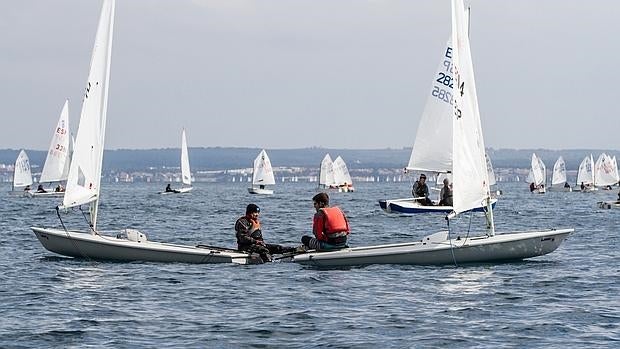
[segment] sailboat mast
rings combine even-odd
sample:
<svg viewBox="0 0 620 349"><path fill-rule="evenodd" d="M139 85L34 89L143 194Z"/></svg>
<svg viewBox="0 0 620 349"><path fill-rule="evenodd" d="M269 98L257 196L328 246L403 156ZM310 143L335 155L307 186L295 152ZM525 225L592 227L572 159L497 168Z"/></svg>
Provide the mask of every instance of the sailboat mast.
<svg viewBox="0 0 620 349"><path fill-rule="evenodd" d="M107 33L105 33L105 39L103 43L106 45L105 50L105 68L103 84L103 94L100 107L101 109L101 117L99 126L100 144L99 153L98 155L100 159L96 166L96 174L98 174L95 180L95 184L99 191L99 192L95 200L91 203L90 207L92 231L95 232L97 220L98 208L100 196L102 167L103 163L103 156L105 140L105 133L108 103L108 91L110 75L111 58L115 10L115 0L107 0L103 6L109 6L109 21L107 24ZM103 44L97 41L96 45ZM101 17L101 21L106 20Z"/></svg>

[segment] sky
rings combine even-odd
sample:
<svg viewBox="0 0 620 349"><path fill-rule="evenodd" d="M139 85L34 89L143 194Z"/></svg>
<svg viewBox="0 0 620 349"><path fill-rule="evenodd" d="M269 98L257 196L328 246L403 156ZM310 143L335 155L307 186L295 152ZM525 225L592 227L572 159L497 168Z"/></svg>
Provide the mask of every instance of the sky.
<svg viewBox="0 0 620 349"><path fill-rule="evenodd" d="M106 149L179 148L181 129L186 127L189 147L245 147L275 149L315 147L357 149L405 148L411 147L439 59L451 30L450 0L117 0L112 55ZM471 8L471 44L483 130L487 148L620 149L620 115L615 107L620 99L620 70L615 69L620 61L620 20L620 1L530 0L465 0ZM46 150L65 99L69 99L71 131L76 131L102 1L96 0L1 0L0 10L0 148L21 148Z"/></svg>

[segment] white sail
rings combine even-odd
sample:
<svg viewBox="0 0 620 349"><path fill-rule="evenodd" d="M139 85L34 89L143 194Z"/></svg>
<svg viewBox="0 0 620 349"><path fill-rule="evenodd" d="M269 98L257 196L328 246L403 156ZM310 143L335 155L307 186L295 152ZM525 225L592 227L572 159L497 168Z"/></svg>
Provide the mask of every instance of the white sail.
<svg viewBox="0 0 620 349"><path fill-rule="evenodd" d="M66 166L69 161L70 141L69 125L68 100L66 100L63 107L57 124L54 130L54 132L41 175L39 182L57 182L67 180L69 166Z"/></svg>
<svg viewBox="0 0 620 349"><path fill-rule="evenodd" d="M485 153L485 157L487 169L489 180L489 186L495 185L496 184L496 180L494 171L493 166L491 162L491 160L487 153Z"/></svg>
<svg viewBox="0 0 620 349"><path fill-rule="evenodd" d="M252 180L253 185L275 185L275 180L270 160L264 148L259 154L254 161L253 173Z"/></svg>
<svg viewBox="0 0 620 349"><path fill-rule="evenodd" d="M614 170L614 163L611 157L604 153L602 153L597 160L594 167L595 171L595 185L600 187L605 186L610 186L615 184L618 182L617 175L617 164Z"/></svg>
<svg viewBox="0 0 620 349"><path fill-rule="evenodd" d="M187 144L186 135L185 129L183 129L182 134L181 158L181 170L182 182L187 185L191 185L191 175L189 161Z"/></svg>
<svg viewBox="0 0 620 349"><path fill-rule="evenodd" d="M552 182L551 185L553 187L558 186L562 186L567 182L565 161L561 155L556 161L553 168Z"/></svg>
<svg viewBox="0 0 620 349"><path fill-rule="evenodd" d="M426 104L419 123L407 170L414 170L440 172L448 172L452 170L452 144L448 141L452 139L452 118L453 112L452 101L453 87L452 54L451 40L448 40L447 46L443 52L429 92Z"/></svg>
<svg viewBox="0 0 620 349"><path fill-rule="evenodd" d="M102 169L105 133L112 44L115 2L114 0L104 0L93 50L89 74L81 111L80 120L75 142L75 147L67 181L67 186L63 202L63 207L71 207L92 202L91 207L91 224L94 230L96 226L96 221Z"/></svg>
<svg viewBox="0 0 620 349"><path fill-rule="evenodd" d="M346 164L342 158L339 156L333 161L334 171L334 178L336 185L340 186L343 185L352 185L352 180L350 175Z"/></svg>
<svg viewBox="0 0 620 349"><path fill-rule="evenodd" d="M17 188L28 186L33 183L30 164L29 159L25 151L21 150L15 162L13 180L13 191Z"/></svg>
<svg viewBox="0 0 620 349"><path fill-rule="evenodd" d="M612 167L614 170L615 175L614 177L616 181L616 183L620 184L620 176L617 163L616 156L613 156L612 159Z"/></svg>
<svg viewBox="0 0 620 349"><path fill-rule="evenodd" d="M322 161L320 166L319 185L325 187L335 186L334 171L333 162L329 154L326 154Z"/></svg>
<svg viewBox="0 0 620 349"><path fill-rule="evenodd" d="M540 158L533 152L531 160L531 175L527 177L537 186L546 185L546 167Z"/></svg>
<svg viewBox="0 0 620 349"><path fill-rule="evenodd" d="M591 154L585 157L580 164L577 177L577 185L583 184L586 185L594 185L594 169L593 171L594 165L592 156Z"/></svg>
<svg viewBox="0 0 620 349"><path fill-rule="evenodd" d="M453 49L452 53L454 77L454 91L453 95L454 111L452 120L453 128L452 146L453 162L453 206L455 214L479 207L482 202L489 202L490 198L489 181L485 157L485 149L478 104L469 39L467 33L467 20L462 0L452 0L452 33ZM489 211L492 231L492 212Z"/></svg>

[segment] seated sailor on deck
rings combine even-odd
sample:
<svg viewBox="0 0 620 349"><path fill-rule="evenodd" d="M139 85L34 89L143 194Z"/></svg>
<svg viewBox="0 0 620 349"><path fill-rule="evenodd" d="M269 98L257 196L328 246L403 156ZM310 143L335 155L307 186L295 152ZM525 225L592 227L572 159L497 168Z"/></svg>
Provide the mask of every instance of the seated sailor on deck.
<svg viewBox="0 0 620 349"><path fill-rule="evenodd" d="M55 188L55 192L64 192L65 190L65 188L61 185L63 184L57 184L59 185Z"/></svg>
<svg viewBox="0 0 620 349"><path fill-rule="evenodd" d="M448 178L444 178L443 181L443 188L441 189L440 196L440 200L439 205L442 206L452 206L453 204L453 197L452 184L450 184Z"/></svg>
<svg viewBox="0 0 620 349"><path fill-rule="evenodd" d="M165 189L165 192L173 192L175 191L171 188L171 184L169 183L168 183Z"/></svg>
<svg viewBox="0 0 620 349"><path fill-rule="evenodd" d="M429 198L429 191L428 187L426 183L426 174L421 174L418 181L415 182L412 189L412 194L421 205L426 206L432 206L433 202Z"/></svg>
<svg viewBox="0 0 620 349"><path fill-rule="evenodd" d="M42 184L39 184L36 192L39 193L45 193L48 192L44 189Z"/></svg>
<svg viewBox="0 0 620 349"><path fill-rule="evenodd" d="M570 184L567 182L565 182L564 187L565 188L570 188Z"/></svg>
<svg viewBox="0 0 620 349"><path fill-rule="evenodd" d="M329 207L329 196L325 193L319 193L313 197L313 204L316 211L313 220L313 231L314 237L308 236L303 236L301 241L307 248L319 251L326 251L335 250L347 247L347 241L350 231L348 221L343 212L337 207Z"/></svg>

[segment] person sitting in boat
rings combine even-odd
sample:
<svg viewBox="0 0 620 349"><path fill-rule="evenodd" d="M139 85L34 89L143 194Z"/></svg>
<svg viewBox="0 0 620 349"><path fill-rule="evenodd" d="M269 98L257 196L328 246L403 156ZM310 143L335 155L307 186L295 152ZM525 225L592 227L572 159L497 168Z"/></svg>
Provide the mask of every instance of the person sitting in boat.
<svg viewBox="0 0 620 349"><path fill-rule="evenodd" d="M265 189L265 185L261 184L260 186L259 184L259 189Z"/></svg>
<svg viewBox="0 0 620 349"><path fill-rule="evenodd" d="M585 187L584 182L581 182L581 183L580 187L582 191L585 190L586 186Z"/></svg>
<svg viewBox="0 0 620 349"><path fill-rule="evenodd" d="M439 205L442 206L453 206L453 197L452 184L450 184L448 178L444 178L443 181L443 188L441 189L440 196L440 200Z"/></svg>
<svg viewBox="0 0 620 349"><path fill-rule="evenodd" d="M42 184L39 184L37 189L36 192L39 193L47 193L47 192L44 188Z"/></svg>
<svg viewBox="0 0 620 349"><path fill-rule="evenodd" d="M63 186L61 186L63 185L59 183L57 187L55 188L55 192L64 192L65 190Z"/></svg>
<svg viewBox="0 0 620 349"><path fill-rule="evenodd" d="M567 182L565 182L564 187L565 188L570 188L570 184Z"/></svg>
<svg viewBox="0 0 620 349"><path fill-rule="evenodd" d="M246 206L246 214L235 221L235 228L238 247L239 250L250 253L258 253L260 256L263 262L271 262L273 254L282 254L296 251L296 247L285 247L275 244L266 244L262 236L261 225L259 220L260 208L255 204L252 203Z"/></svg>
<svg viewBox="0 0 620 349"><path fill-rule="evenodd" d="M30 185L26 185L24 188L24 191L30 191L31 189Z"/></svg>
<svg viewBox="0 0 620 349"><path fill-rule="evenodd" d="M536 186L534 182L532 182L529 187L531 192L534 192L532 191L536 190Z"/></svg>
<svg viewBox="0 0 620 349"><path fill-rule="evenodd" d="M313 220L313 233L314 237L308 236L302 236L301 241L303 245L309 249L313 249L319 251L327 251L341 249L347 247L347 241L350 230L348 220L340 208L336 207L329 207L329 196L325 193L318 193L312 198L314 207L316 211Z"/></svg>
<svg viewBox="0 0 620 349"><path fill-rule="evenodd" d="M426 174L421 174L418 181L415 182L412 189L412 195L421 205L426 206L432 206L433 202L429 198L429 190L427 184L425 183L426 179Z"/></svg>
<svg viewBox="0 0 620 349"><path fill-rule="evenodd" d="M175 191L171 188L171 184L169 183L168 183L165 189L165 192L173 192Z"/></svg>

